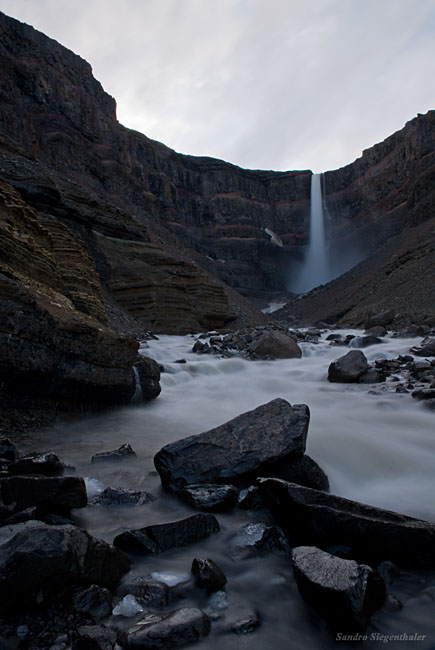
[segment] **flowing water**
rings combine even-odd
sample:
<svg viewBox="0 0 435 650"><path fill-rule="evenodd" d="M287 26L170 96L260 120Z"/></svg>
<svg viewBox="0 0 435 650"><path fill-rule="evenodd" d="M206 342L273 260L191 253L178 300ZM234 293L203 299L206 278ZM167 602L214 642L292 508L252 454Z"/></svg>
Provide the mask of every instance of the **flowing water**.
<svg viewBox="0 0 435 650"><path fill-rule="evenodd" d="M78 475L88 476L90 489L112 486L135 488L151 492L158 499L148 505L127 507L90 506L75 512L75 519L93 534L110 542L122 529L177 519L195 513L175 497L163 491L153 465L153 456L164 444L209 429L274 398L281 397L292 403L307 403L312 411L306 450L328 474L333 493L435 522L435 415L406 394L395 394L395 382L373 385L330 384L326 379L329 363L346 352L345 348L332 347L323 339L319 344L303 343L303 358L274 361L249 361L236 357L226 359L192 354L191 349L195 339L191 336L162 336L156 341L150 341L141 351L164 366L161 396L152 402L62 424L39 434L32 442L34 449L55 451L77 468ZM220 612L221 618L213 623L212 634L200 644L204 650L279 650L336 647L327 626L309 610L298 594L288 557L276 554L248 555L234 545L235 536L242 526L255 519L252 513L236 510L231 513L217 515L221 528L220 533L194 545L135 561L133 572L143 575L159 570L180 576L188 576L193 556L213 557L227 575L227 609L210 610L210 601L200 603L207 612ZM435 574L427 572L404 573L391 590L405 605L399 612L386 605L373 615L366 634L421 634L427 637L412 646L427 650L434 648ZM407 353L417 339L386 339L384 343L363 350L370 361L379 357L394 358ZM116 448L128 441L137 452L137 458L116 464L91 464L92 454ZM226 625L252 611L260 613L262 624L254 633L243 636L221 633ZM403 647L407 643L390 641L388 648ZM173 607L193 604L188 596ZM380 640L364 643L368 647L378 647ZM187 363L174 363L182 358Z"/></svg>

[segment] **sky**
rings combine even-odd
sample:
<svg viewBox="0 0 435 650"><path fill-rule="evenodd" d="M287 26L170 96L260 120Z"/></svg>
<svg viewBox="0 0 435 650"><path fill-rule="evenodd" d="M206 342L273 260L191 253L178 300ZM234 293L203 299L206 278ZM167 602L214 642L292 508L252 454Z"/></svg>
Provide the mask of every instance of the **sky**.
<svg viewBox="0 0 435 650"><path fill-rule="evenodd" d="M386 138L418 114L435 108L435 0L121 0L0 0L0 10L38 29L79 54L91 64L95 76L116 100L118 121L182 153L220 158L246 168L284 170L309 169L318 172L335 169L355 160L364 150Z"/></svg>

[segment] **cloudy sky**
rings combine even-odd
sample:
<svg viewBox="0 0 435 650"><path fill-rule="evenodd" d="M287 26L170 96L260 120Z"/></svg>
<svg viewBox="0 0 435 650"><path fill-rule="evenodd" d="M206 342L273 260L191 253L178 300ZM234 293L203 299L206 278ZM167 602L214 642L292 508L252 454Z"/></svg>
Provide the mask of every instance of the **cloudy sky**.
<svg viewBox="0 0 435 650"><path fill-rule="evenodd" d="M0 0L0 9L46 33L88 60L105 89L117 99L119 121L183 153L217 157L245 167L280 170L295 169L329 170L353 161L362 151L396 131L417 114L435 108L435 0L122 0Z"/></svg>

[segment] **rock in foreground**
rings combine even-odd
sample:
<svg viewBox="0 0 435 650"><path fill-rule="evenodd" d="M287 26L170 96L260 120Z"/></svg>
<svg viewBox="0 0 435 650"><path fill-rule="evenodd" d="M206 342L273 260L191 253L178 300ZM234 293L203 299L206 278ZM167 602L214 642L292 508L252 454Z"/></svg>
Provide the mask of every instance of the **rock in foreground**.
<svg viewBox="0 0 435 650"><path fill-rule="evenodd" d="M353 350L330 364L328 371L328 380L331 382L350 383L357 382L361 376L368 368L368 363L364 354L358 350Z"/></svg>
<svg viewBox="0 0 435 650"><path fill-rule="evenodd" d="M337 547L347 547L349 557L371 563L377 563L388 560L401 564L413 566L435 566L435 525L430 523L394 512L385 510L276 479L261 479L258 484L264 500L288 536L298 544L318 546L325 550L332 550Z"/></svg>
<svg viewBox="0 0 435 650"><path fill-rule="evenodd" d="M178 521L161 524L152 525L139 529L135 529L122 533L115 538L113 543L117 547L128 552L139 554L158 553L174 548L190 544L206 537L215 532L219 532L219 525L214 515L208 514L198 514Z"/></svg>
<svg viewBox="0 0 435 650"><path fill-rule="evenodd" d="M155 455L154 462L164 486L174 491L178 491L186 485L200 483L216 483L235 482L261 475L264 469L269 476L273 471L273 463L304 454L309 421L309 408L305 405L291 405L283 399L276 399L237 417L223 425L203 433L183 439L165 446Z"/></svg>
<svg viewBox="0 0 435 650"><path fill-rule="evenodd" d="M34 521L28 522L0 528L0 615L40 604L56 596L69 584L95 584L105 587L113 587L129 569L129 562L125 555L105 542L94 538L84 531L72 525L52 526Z"/></svg>
<svg viewBox="0 0 435 650"><path fill-rule="evenodd" d="M355 561L338 558L315 547L302 546L293 549L292 556L295 579L301 595L317 612L337 629L342 632L363 632L372 613L383 604L386 594L385 583L377 572L367 565L360 565Z"/></svg>
<svg viewBox="0 0 435 650"><path fill-rule="evenodd" d="M181 608L164 617L156 617L151 623L147 617L143 622L139 621L133 629L120 635L121 645L129 650L136 648L146 650L161 650L165 648L176 648L199 641L202 637L207 636L210 630L210 622L207 616L201 610L194 608Z"/></svg>
<svg viewBox="0 0 435 650"><path fill-rule="evenodd" d="M71 476L61 477L29 476L12 476L0 480L0 490L4 505L15 504L16 509L23 509L33 506L43 506L65 511L74 508L79 508L87 506L87 497L85 483L83 478Z"/></svg>

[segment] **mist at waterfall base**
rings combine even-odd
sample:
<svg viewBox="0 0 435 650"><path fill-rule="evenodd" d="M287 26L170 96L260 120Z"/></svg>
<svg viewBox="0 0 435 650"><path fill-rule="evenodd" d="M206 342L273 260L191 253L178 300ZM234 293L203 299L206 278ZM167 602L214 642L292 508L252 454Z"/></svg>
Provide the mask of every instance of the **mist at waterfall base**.
<svg viewBox="0 0 435 650"><path fill-rule="evenodd" d="M73 512L77 523L94 535L110 542L126 528L137 528L164 521L171 521L196 513L174 496L164 491L153 465L153 457L162 446L178 439L207 430L277 397L308 405L311 413L306 452L316 460L328 475L332 493L434 522L435 462L434 415L408 394L396 394L393 380L379 385L330 384L326 379L329 363L343 354L343 349L330 346L325 333L319 343L302 343L303 355L301 359L269 361L250 361L237 357L223 359L191 353L195 337L163 336L144 345L142 353L155 358L163 367L161 396L151 402L63 424L32 437L32 448L53 450L77 468L77 475L86 476L89 488L99 492L103 487L114 486L144 490L156 496L156 501L142 506L92 506ZM305 650L309 647L331 650L336 646L328 626L310 610L298 593L289 557L281 554L242 551L236 544L237 534L246 523L265 519L262 515L236 508L233 512L217 515L221 532L195 544L158 555L134 559L133 575L161 572L187 579L193 557L211 557L223 570L229 579L219 606L204 595L200 606L214 617L211 634L200 645L206 650ZM432 650L435 597L435 572L403 573L390 590L405 606L396 612L386 604L372 616L367 633L397 634L417 632L428 636L417 646L422 650ZM370 362L379 357L395 358L417 343L416 339L385 338L384 343L364 349ZM114 448L128 442L135 448L138 458L117 464L91 463L91 455ZM251 634L237 635L222 632L233 622L255 611L260 615L261 626ZM172 608L198 605L198 601L188 596L172 603ZM376 648L380 643L367 641L363 647ZM340 648L355 646L341 642Z"/></svg>
<svg viewBox="0 0 435 650"><path fill-rule="evenodd" d="M345 246L329 240L326 232L325 217L327 213L323 200L324 188L324 174L313 174L311 178L310 223L309 243L305 256L302 260L292 262L289 274L288 291L297 294L304 294L316 287L327 283L338 277L360 262L365 257L355 243L347 242Z"/></svg>

